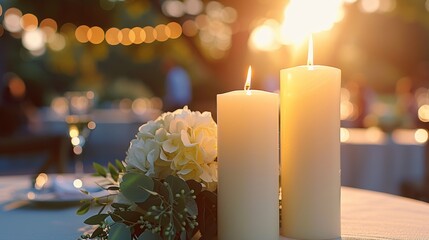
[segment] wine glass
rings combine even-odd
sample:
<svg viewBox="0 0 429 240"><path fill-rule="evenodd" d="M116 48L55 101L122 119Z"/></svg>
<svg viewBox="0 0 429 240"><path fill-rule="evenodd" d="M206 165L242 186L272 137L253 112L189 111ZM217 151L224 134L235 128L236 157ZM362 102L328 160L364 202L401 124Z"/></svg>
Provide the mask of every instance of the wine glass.
<svg viewBox="0 0 429 240"><path fill-rule="evenodd" d="M80 181L76 181L82 176L84 172L82 155L85 144L92 130L95 129L96 125L92 118L92 110L94 106L94 92L90 91L75 91L71 92L65 92L65 98L67 99L68 107L68 113L65 120L68 125L69 134L71 142L73 149L75 164L75 173L78 179L76 179L74 184L76 188L83 183Z"/></svg>

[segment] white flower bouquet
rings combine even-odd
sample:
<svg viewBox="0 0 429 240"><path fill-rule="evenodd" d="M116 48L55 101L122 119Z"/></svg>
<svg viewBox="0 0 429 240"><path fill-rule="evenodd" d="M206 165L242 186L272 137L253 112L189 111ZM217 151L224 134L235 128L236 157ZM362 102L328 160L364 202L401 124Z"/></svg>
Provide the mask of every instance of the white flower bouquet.
<svg viewBox="0 0 429 240"><path fill-rule="evenodd" d="M82 235L81 239L119 239L123 240L132 239L197 239L201 237L208 239L215 237L217 228L216 219L217 200L215 192L217 184L217 126L209 112L194 112L185 107L172 112L163 113L160 117L141 126L135 138L131 142L124 162L118 161L105 167L94 163L96 174L106 179L101 185L110 193L106 196L83 201L77 213L84 214L94 205L102 206L100 211L83 222L94 227L92 233Z"/></svg>

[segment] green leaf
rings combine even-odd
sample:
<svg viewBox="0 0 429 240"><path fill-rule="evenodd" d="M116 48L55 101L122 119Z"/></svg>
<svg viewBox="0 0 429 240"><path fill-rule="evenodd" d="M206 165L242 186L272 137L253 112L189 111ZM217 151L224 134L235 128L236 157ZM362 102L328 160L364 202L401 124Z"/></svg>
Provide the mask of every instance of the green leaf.
<svg viewBox="0 0 429 240"><path fill-rule="evenodd" d="M109 214L99 214L92 216L88 218L84 221L85 224L92 225L98 225L102 223L106 218L107 216L108 218Z"/></svg>
<svg viewBox="0 0 429 240"><path fill-rule="evenodd" d="M81 189L80 188L80 192L81 192L86 195L89 195L89 192L85 190Z"/></svg>
<svg viewBox="0 0 429 240"><path fill-rule="evenodd" d="M137 240L162 240L162 239L158 234L152 233L153 232L149 230L145 230L138 238Z"/></svg>
<svg viewBox="0 0 429 240"><path fill-rule="evenodd" d="M115 182L117 182L119 177L119 174L114 165L109 162L108 165L108 169L112 178Z"/></svg>
<svg viewBox="0 0 429 240"><path fill-rule="evenodd" d="M122 162L116 159L115 162L116 165L118 170L120 171L118 172L125 172L125 167Z"/></svg>
<svg viewBox="0 0 429 240"><path fill-rule="evenodd" d="M104 167L99 164L94 162L93 165L93 167L98 175L105 177L107 177L107 173Z"/></svg>
<svg viewBox="0 0 429 240"><path fill-rule="evenodd" d="M131 232L130 230L125 224L121 223L116 223L112 225L109 232L108 240L131 240Z"/></svg>
<svg viewBox="0 0 429 240"><path fill-rule="evenodd" d="M150 191L153 191L154 184L153 180L149 177L143 174L139 173L128 173L123 176L123 180L120 185L120 188L123 195L129 200L136 203L140 203L146 201L151 194L147 191L143 189L146 189Z"/></svg>
<svg viewBox="0 0 429 240"><path fill-rule="evenodd" d="M134 211L115 211L115 212L111 214L113 214L120 218L120 219L126 223L130 223L131 224L135 223L140 220L140 216L142 216L142 214L138 212Z"/></svg>
<svg viewBox="0 0 429 240"><path fill-rule="evenodd" d="M167 176L165 181L169 184L174 195L178 194L178 193L180 194L182 190L186 193L189 193L190 191L189 187L184 180L176 176L170 175L168 176Z"/></svg>
<svg viewBox="0 0 429 240"><path fill-rule="evenodd" d="M120 203L112 203L111 206L116 209L128 209L130 206L131 205Z"/></svg>
<svg viewBox="0 0 429 240"><path fill-rule="evenodd" d="M97 227L91 235L90 238L93 239L100 236L100 235L104 234L104 232L103 228L99 227L98 228Z"/></svg>
<svg viewBox="0 0 429 240"><path fill-rule="evenodd" d="M76 212L77 215L83 215L89 211L91 203L87 201L88 202L84 202L79 208Z"/></svg>
<svg viewBox="0 0 429 240"><path fill-rule="evenodd" d="M187 208L187 211L192 215L196 215L198 214L198 210L197 205L195 201L191 196L189 187L187 183L182 179L178 177L170 175L166 177L166 181L170 186L174 197L178 194L182 194L182 190L185 195L186 196L182 199L184 200L176 199L177 203L176 208L180 211L182 211L182 209Z"/></svg>
<svg viewBox="0 0 429 240"><path fill-rule="evenodd" d="M194 190L194 195L198 195L202 190L202 184L194 180L187 180L186 182L190 189L193 190Z"/></svg>

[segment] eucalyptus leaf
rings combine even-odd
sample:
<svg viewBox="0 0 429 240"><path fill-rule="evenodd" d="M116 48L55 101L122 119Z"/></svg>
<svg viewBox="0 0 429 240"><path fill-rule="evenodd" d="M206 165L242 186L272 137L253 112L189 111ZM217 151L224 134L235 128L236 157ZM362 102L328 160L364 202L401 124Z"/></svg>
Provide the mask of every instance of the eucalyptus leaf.
<svg viewBox="0 0 429 240"><path fill-rule="evenodd" d="M89 195L89 192L85 190L81 189L80 188L80 192L81 192L86 195Z"/></svg>
<svg viewBox="0 0 429 240"><path fill-rule="evenodd" d="M198 195L202 190L202 184L194 180L187 180L186 182L190 189L193 190L194 190L194 195Z"/></svg>
<svg viewBox="0 0 429 240"><path fill-rule="evenodd" d="M123 222L130 223L135 223L140 219L141 213L134 211L117 211L113 213L112 213L119 217Z"/></svg>
<svg viewBox="0 0 429 240"><path fill-rule="evenodd" d="M137 173L128 173L123 176L122 180L123 180L120 185L120 188L123 195L129 200L136 203L144 202L150 195L150 193L141 188L144 188L151 191L152 191L154 186L153 180L149 177L143 174Z"/></svg>
<svg viewBox="0 0 429 240"><path fill-rule="evenodd" d="M108 240L131 240L131 232L127 225L126 225L122 223L114 223L110 228L109 234L108 236Z"/></svg>
<svg viewBox="0 0 429 240"><path fill-rule="evenodd" d="M76 212L77 215L82 215L88 212L90 208L91 203L89 202L84 202L78 209Z"/></svg>
<svg viewBox="0 0 429 240"><path fill-rule="evenodd" d="M196 203L194 199L192 198L188 184L182 179L178 177L170 175L166 178L166 182L170 185L171 189L172 192L175 197L178 193L179 195L184 194L184 198L182 200L178 199L176 199L177 203L177 208L180 210L186 208L189 213L195 217L198 213L198 208Z"/></svg>
<svg viewBox="0 0 429 240"><path fill-rule="evenodd" d="M127 209L131 206L129 204L117 203L112 203L111 206L116 209L120 209L119 208L123 209Z"/></svg>
<svg viewBox="0 0 429 240"><path fill-rule="evenodd" d="M97 228L93 231L93 232L90 237L91 239L99 237L99 236L104 234L104 232L103 228L99 227Z"/></svg>
<svg viewBox="0 0 429 240"><path fill-rule="evenodd" d="M119 174L114 165L109 162L108 165L108 169L111 176L114 181L117 182L119 177Z"/></svg>
<svg viewBox="0 0 429 240"><path fill-rule="evenodd" d="M158 234L152 233L153 232L149 230L145 230L137 239L138 240L162 240L162 239Z"/></svg>
<svg viewBox="0 0 429 240"><path fill-rule="evenodd" d="M189 193L190 191L189 187L184 180L176 176L171 175L167 176L165 181L168 183L171 188L173 195L180 194L183 189L184 193Z"/></svg>
<svg viewBox="0 0 429 240"><path fill-rule="evenodd" d="M98 225L102 223L109 215L110 214L99 214L92 216L88 218L84 221L85 224L92 225Z"/></svg>
<svg viewBox="0 0 429 240"><path fill-rule="evenodd" d="M118 170L120 171L118 172L125 172L125 167L122 162L117 159L116 158L115 163L116 165Z"/></svg>
<svg viewBox="0 0 429 240"><path fill-rule="evenodd" d="M99 164L95 162L93 163L93 167L98 175L105 177L107 177L107 173L104 167Z"/></svg>

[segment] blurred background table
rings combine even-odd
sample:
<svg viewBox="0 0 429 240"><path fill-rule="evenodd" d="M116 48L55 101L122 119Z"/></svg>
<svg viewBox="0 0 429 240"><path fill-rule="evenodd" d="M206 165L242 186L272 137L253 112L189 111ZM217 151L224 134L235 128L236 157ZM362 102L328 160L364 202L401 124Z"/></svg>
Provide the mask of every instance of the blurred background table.
<svg viewBox="0 0 429 240"><path fill-rule="evenodd" d="M429 204L418 201L382 193L346 187L342 187L342 239L368 240L379 239L415 240L420 239L429 239ZM2 235L5 239L36 240L77 239L84 229L83 221L90 215L80 216L75 215L76 206L62 207L45 205L41 207L37 205L26 205L16 208L14 205L16 194L30 187L30 177L26 175L6 176L0 177L0 223Z"/></svg>
<svg viewBox="0 0 429 240"><path fill-rule="evenodd" d="M403 193L403 186L407 183L424 183L426 174L425 143L419 142L418 129L398 129L389 134L383 132L376 128L362 129L351 128L342 130L343 139L341 149L341 155L342 185L347 186L389 193L399 195Z"/></svg>

